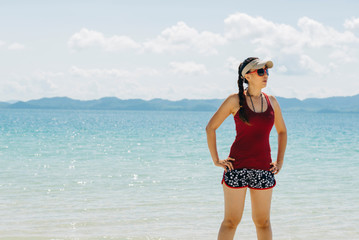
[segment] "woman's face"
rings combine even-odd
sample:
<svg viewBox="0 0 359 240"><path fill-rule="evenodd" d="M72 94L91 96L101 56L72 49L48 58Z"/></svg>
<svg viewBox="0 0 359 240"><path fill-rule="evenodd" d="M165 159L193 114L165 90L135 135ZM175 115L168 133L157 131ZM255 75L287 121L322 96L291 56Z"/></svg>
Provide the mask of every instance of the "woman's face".
<svg viewBox="0 0 359 240"><path fill-rule="evenodd" d="M245 76L245 77L249 83L249 85L258 87L262 88L266 87L268 78L268 70L267 68L263 68L263 69L251 69ZM263 76L258 76L262 74L258 74L258 70L259 70L260 73L264 71L264 72Z"/></svg>

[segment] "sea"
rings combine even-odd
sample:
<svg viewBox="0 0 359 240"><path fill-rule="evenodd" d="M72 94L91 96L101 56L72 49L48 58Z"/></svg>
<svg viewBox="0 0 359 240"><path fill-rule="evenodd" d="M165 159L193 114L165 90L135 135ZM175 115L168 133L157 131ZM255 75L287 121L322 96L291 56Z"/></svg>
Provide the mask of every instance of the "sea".
<svg viewBox="0 0 359 240"><path fill-rule="evenodd" d="M223 169L214 165L208 149L205 128L214 112L172 111L52 110L39 110L1 109L0 114L0 239L14 240L25 239L121 239L135 240L216 239L224 214L223 189L221 183ZM354 240L359 238L359 113L334 113L282 112L288 130L288 141L283 168L276 178L277 184L273 191L271 211L271 220L273 239L284 240ZM217 145L220 159L226 158L235 136L234 116L230 115L217 130ZM234 239L256 239L255 228L251 217L250 194L247 193L244 213ZM274 126L270 136L273 161L277 158L277 134Z"/></svg>

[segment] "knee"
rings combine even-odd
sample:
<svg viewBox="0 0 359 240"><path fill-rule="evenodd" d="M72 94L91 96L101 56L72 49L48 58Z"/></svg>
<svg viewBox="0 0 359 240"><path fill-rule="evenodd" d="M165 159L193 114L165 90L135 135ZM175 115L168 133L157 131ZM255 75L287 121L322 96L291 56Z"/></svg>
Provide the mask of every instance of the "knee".
<svg viewBox="0 0 359 240"><path fill-rule="evenodd" d="M222 223L222 225L223 225L228 228L236 229L241 220L240 218L225 218Z"/></svg>
<svg viewBox="0 0 359 240"><path fill-rule="evenodd" d="M259 217L253 218L255 217L252 218L254 223L257 228L266 228L270 227L270 221L269 217L261 217L257 218Z"/></svg>

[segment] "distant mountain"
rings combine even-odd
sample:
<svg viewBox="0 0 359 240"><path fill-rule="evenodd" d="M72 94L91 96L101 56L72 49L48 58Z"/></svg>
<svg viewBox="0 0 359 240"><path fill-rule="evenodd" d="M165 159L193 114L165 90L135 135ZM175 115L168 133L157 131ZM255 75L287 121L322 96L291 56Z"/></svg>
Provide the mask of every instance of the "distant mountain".
<svg viewBox="0 0 359 240"><path fill-rule="evenodd" d="M0 102L0 108L6 108L10 105L12 104L5 102Z"/></svg>
<svg viewBox="0 0 359 240"><path fill-rule="evenodd" d="M56 97L52 98L44 98L36 100L32 100L24 102L20 101L14 103L0 102L0 108L5 109L61 109L106 110L148 110L171 111L216 111L224 100L225 99L217 99L195 100L185 99L177 101L173 101L161 99L153 99L148 101L140 99L121 100L115 97L107 97L96 100L82 101L84 100L76 100L66 97ZM322 112L359 112L359 93L358 95L347 97L333 97L320 99L312 98L301 100L294 98L288 98L276 97L283 111L299 111Z"/></svg>
<svg viewBox="0 0 359 240"><path fill-rule="evenodd" d="M293 98L286 98L276 97L282 109L286 111L297 111L299 110L315 112L359 112L359 94L354 96L342 97L333 97L318 99L320 98L311 98L300 100Z"/></svg>

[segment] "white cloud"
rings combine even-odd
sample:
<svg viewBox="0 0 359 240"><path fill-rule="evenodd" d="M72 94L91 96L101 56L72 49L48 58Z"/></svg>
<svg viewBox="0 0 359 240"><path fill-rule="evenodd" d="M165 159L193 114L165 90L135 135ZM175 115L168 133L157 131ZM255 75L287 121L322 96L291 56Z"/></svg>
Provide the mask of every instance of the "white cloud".
<svg viewBox="0 0 359 240"><path fill-rule="evenodd" d="M70 72L71 75L76 76L87 78L100 78L98 79L105 78L128 78L144 76L153 76L158 75L160 74L158 70L150 68L138 68L132 72L127 70L121 69L106 69L92 68L88 69L76 67L77 66L72 66L69 72Z"/></svg>
<svg viewBox="0 0 359 240"><path fill-rule="evenodd" d="M349 19L346 20L344 24L344 27L348 29L354 29L359 28L359 18L354 18L353 16L353 18L349 20Z"/></svg>
<svg viewBox="0 0 359 240"><path fill-rule="evenodd" d="M171 62L170 64L173 73L178 74L197 75L201 75L208 74L208 72L204 64L198 64L194 62Z"/></svg>
<svg viewBox="0 0 359 240"><path fill-rule="evenodd" d="M135 72L136 72L136 76L160 76L161 74L162 73L158 70L153 68L147 67L139 67L141 68L137 68Z"/></svg>
<svg viewBox="0 0 359 240"><path fill-rule="evenodd" d="M347 47L343 47L342 49L336 49L332 51L329 55L329 58L333 60L338 62L347 63L354 62L356 60L355 58Z"/></svg>
<svg viewBox="0 0 359 240"><path fill-rule="evenodd" d="M238 68L240 64L242 61L234 57L229 57L228 59L227 57L226 64L226 68L231 72L233 72L238 73Z"/></svg>
<svg viewBox="0 0 359 240"><path fill-rule="evenodd" d="M96 69L98 68L91 69L87 69L79 68L75 66L73 66L72 68L71 66L70 72L72 75L87 78L94 77L98 78L109 77L128 77L132 76L131 72L127 71L128 70L112 69Z"/></svg>
<svg viewBox="0 0 359 240"><path fill-rule="evenodd" d="M282 24L276 24L261 17L253 17L249 15L242 13L237 13L231 15L224 20L225 26L226 28L225 37L230 40L236 40L244 38L249 38L251 43L259 46L263 46L265 49L269 47L280 47L281 49L289 44L292 48L292 51L298 48L297 44L298 44L296 36L297 32L294 28L288 25ZM286 49L281 50L285 51Z"/></svg>
<svg viewBox="0 0 359 240"><path fill-rule="evenodd" d="M299 18L296 26L292 26L288 24L278 23L273 22L262 17L256 17L243 13L237 13L228 16L224 21L225 25L225 29L224 36L228 39L229 45L236 46L239 42L243 47L237 50L239 52L244 50L247 54L254 55L253 52L261 58L271 58L274 62L274 67L273 72L283 76L294 75L300 76L305 79L311 75L316 76L316 80L315 84L320 84L321 81L325 82L336 81L333 73L339 69L349 64L353 66L359 64L358 58L359 46L359 38L352 32L348 30L339 31L331 27L307 17L303 17ZM351 25L347 22L348 27L353 25L356 20L353 20ZM353 81L348 77L345 81ZM330 88L329 84L325 84L326 87ZM325 78L320 77L325 76Z"/></svg>
<svg viewBox="0 0 359 240"><path fill-rule="evenodd" d="M24 74L14 73L9 75L6 79L0 83L0 93L3 98L21 100L37 99L43 97L53 96L57 96L61 95L66 96L65 92L59 92L59 88L58 84L66 84L72 87L71 82L66 82L67 78L64 78L64 74L60 73L55 73L42 71L32 72L34 73Z"/></svg>
<svg viewBox="0 0 359 240"><path fill-rule="evenodd" d="M306 55L302 55L300 59L300 64L303 68L316 73L321 73L326 72L326 67L313 60L312 58Z"/></svg>
<svg viewBox="0 0 359 240"><path fill-rule="evenodd" d="M135 78L142 73L143 78L154 73L150 69L142 68L137 69L139 73L115 69L85 69L76 67L72 67L67 71L62 72L40 71L34 72L27 74L19 74L15 73L8 76L5 80L0 82L0 94L4 100L12 99L23 100L37 99L44 97L67 96L76 99L96 99L107 96L115 96L123 99L130 98L149 98L149 96L156 97L161 88L150 83L146 84L142 84L140 79ZM127 75L131 77L122 77Z"/></svg>
<svg viewBox="0 0 359 240"><path fill-rule="evenodd" d="M41 89L46 89L47 92L52 92L57 90L58 88L58 83L63 81L63 80L66 76L66 74L62 72L41 71L40 71L36 71L38 72L35 72L31 75L32 81L36 82L39 85L41 85Z"/></svg>
<svg viewBox="0 0 359 240"><path fill-rule="evenodd" d="M162 31L160 35L153 39L147 41L143 43L145 50L150 51L157 53L161 53L168 52L172 53L182 51L187 51L189 50L197 52L204 55L210 55L218 53L216 46L224 45L226 43L226 39L219 34L216 34L208 31L204 31L200 32L195 29L188 26L183 22L178 22L177 24Z"/></svg>
<svg viewBox="0 0 359 240"><path fill-rule="evenodd" d="M347 31L343 32L339 32L334 29L330 27L324 26L323 24L311 19L307 17L301 17L298 22L298 27L302 30L297 33L298 37L302 37L302 41L308 46L312 47L335 46L339 46L344 43L358 43L359 41L352 32Z"/></svg>
<svg viewBox="0 0 359 240"><path fill-rule="evenodd" d="M63 77L65 74L62 72L58 72L42 71L38 71L33 73L34 77L41 79L52 78Z"/></svg>
<svg viewBox="0 0 359 240"><path fill-rule="evenodd" d="M13 43L9 45L8 48L10 50L21 50L25 48L25 46L21 44L17 43Z"/></svg>
<svg viewBox="0 0 359 240"><path fill-rule="evenodd" d="M210 55L218 53L216 47L225 44L227 40L222 35L206 31L199 32L195 29L188 26L183 22L178 22L177 24L163 30L160 35L152 39L150 39L142 43L138 43L128 36L119 36L105 37L103 33L84 28L72 35L68 41L69 48L74 49L80 49L92 47L99 47L107 51L118 51L126 49L136 49L143 53L147 51L157 53L175 53L183 51L194 51L203 55Z"/></svg>
<svg viewBox="0 0 359 240"><path fill-rule="evenodd" d="M258 46L256 51L272 55L274 51L287 54L299 54L303 53L305 47L313 48L329 46L330 47L336 47L342 44L353 43L358 43L359 40L351 31L339 32L334 29L307 17L303 17L298 20L298 29L286 24L280 24L272 22L261 17L253 17L244 13L237 13L229 16L224 21L226 28L225 37L230 40L234 40L246 38L250 39L251 43ZM275 51L267 50L270 48Z"/></svg>
<svg viewBox="0 0 359 240"><path fill-rule="evenodd" d="M5 80L0 83L0 92L3 98L13 99L20 98L37 98L45 96L67 96L78 99L92 99L107 96L116 96L122 98L140 98L147 99L157 97L170 99L193 98L222 98L237 90L236 82L238 66L246 57L256 55L261 58L270 58L275 62L270 74L268 90L280 96L305 98L309 96L325 96L357 93L358 83L356 75L344 69L354 69L359 63L359 35L354 35L354 30L358 30L357 17L344 22L345 30L339 30L307 17L300 17L295 25L271 21L262 17L257 17L242 13L237 13L228 16L224 21L226 27L220 35L211 30L205 31L194 28L183 22L179 22L149 36L143 41L138 41L130 36L110 35L84 28L75 33L68 38L68 47L72 50L94 48L109 52L131 50L125 53L104 55L105 61L95 67L99 60L95 57L91 59L81 59L89 55L77 56L74 60L64 57L62 67L67 70L60 72L41 71L27 75L22 69L23 78L8 78L9 73L2 73L1 79L9 79L5 85ZM128 62L117 69L105 63L134 59L133 53L147 53L134 63ZM11 44L0 41L1 50L8 48Z"/></svg>
<svg viewBox="0 0 359 240"><path fill-rule="evenodd" d="M105 37L103 33L83 28L78 32L72 35L68 41L68 46L72 49L79 49L91 47L99 47L106 51L119 51L129 49L136 49L140 48L140 44L137 43L128 36L119 36L115 35L111 37Z"/></svg>
<svg viewBox="0 0 359 240"><path fill-rule="evenodd" d="M280 66L278 66L276 70L280 73L286 73L288 70L286 66L282 65Z"/></svg>
<svg viewBox="0 0 359 240"><path fill-rule="evenodd" d="M0 47L6 44L6 42L0 40Z"/></svg>

